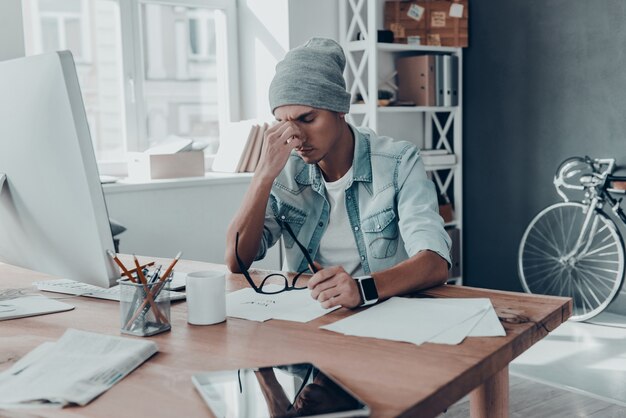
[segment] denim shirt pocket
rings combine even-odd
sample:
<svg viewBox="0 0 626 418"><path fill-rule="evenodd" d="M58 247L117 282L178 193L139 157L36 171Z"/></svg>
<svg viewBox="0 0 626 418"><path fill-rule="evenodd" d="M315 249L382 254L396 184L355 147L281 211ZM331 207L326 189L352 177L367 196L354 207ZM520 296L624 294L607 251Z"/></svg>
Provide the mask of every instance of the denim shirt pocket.
<svg viewBox="0 0 626 418"><path fill-rule="evenodd" d="M294 235L298 235L307 218L307 213L304 211L286 203L281 203L276 218L279 224L288 223L292 230ZM286 248L292 248L294 244L294 241L290 234L285 230L282 235L284 242Z"/></svg>
<svg viewBox="0 0 626 418"><path fill-rule="evenodd" d="M396 215L392 207L390 207L365 218L361 223L364 234L364 238L368 246L369 251L372 257L379 259L388 258L396 254L399 240L398 231L398 225L396 219Z"/></svg>

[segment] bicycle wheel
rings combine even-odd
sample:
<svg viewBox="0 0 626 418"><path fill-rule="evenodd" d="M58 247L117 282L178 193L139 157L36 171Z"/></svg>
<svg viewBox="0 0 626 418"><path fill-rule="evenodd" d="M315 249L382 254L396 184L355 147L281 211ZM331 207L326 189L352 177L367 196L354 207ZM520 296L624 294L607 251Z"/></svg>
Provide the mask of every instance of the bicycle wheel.
<svg viewBox="0 0 626 418"><path fill-rule="evenodd" d="M520 244L518 259L519 276L524 290L529 293L571 297L573 301L573 311L571 319L575 321L583 321L591 318L604 310L620 290L623 279L624 267L624 248L621 236L614 223L605 214L596 211L592 216L586 237L580 249L574 250L585 219L587 206L580 203L569 202L555 204L544 209L531 221L524 234Z"/></svg>

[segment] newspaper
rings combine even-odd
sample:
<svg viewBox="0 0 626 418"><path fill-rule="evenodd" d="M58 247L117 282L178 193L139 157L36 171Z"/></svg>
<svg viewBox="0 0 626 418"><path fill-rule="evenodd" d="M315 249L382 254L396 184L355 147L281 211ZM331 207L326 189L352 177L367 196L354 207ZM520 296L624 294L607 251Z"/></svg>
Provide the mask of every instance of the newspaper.
<svg viewBox="0 0 626 418"><path fill-rule="evenodd" d="M0 409L51 406L61 407L70 404L77 404L83 406L107 390L158 351L157 345L153 342L94 333L72 329L68 329L58 341L45 343L37 347L17 362L9 369L0 374Z"/></svg>

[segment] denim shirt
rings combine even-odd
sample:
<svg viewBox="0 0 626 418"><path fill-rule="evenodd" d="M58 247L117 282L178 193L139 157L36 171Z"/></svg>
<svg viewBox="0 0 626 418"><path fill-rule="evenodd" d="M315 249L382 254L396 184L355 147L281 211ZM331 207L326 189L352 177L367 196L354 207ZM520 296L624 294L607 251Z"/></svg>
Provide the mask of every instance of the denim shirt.
<svg viewBox="0 0 626 418"><path fill-rule="evenodd" d="M390 268L423 250L430 250L438 254L450 264L450 239L444 228L443 220L439 214L434 184L427 176L416 146L406 141L397 141L387 137L379 136L367 128L355 128L350 126L354 134L355 143L353 165L353 178L346 190L346 202L347 214L364 272L368 274ZM261 243L256 260L263 258L268 248L274 245L282 235L284 240L286 265L282 269L289 271L304 271L308 263L288 232L283 231L283 223L288 223L299 241L307 248L312 258L316 258L321 238L327 226L330 208L326 195L321 171L316 164L306 164L294 150L283 170L274 181L266 209Z"/></svg>

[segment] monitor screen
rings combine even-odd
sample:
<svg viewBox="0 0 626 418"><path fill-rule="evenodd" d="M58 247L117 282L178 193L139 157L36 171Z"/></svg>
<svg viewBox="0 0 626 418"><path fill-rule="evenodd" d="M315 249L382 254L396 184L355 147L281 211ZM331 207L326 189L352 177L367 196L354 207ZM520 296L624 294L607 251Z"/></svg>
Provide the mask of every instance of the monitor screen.
<svg viewBox="0 0 626 418"><path fill-rule="evenodd" d="M0 209L0 261L61 277L108 288L119 276L113 263L106 254L107 249L114 249L107 211L73 58L70 52L64 51L0 62L0 163Z"/></svg>

